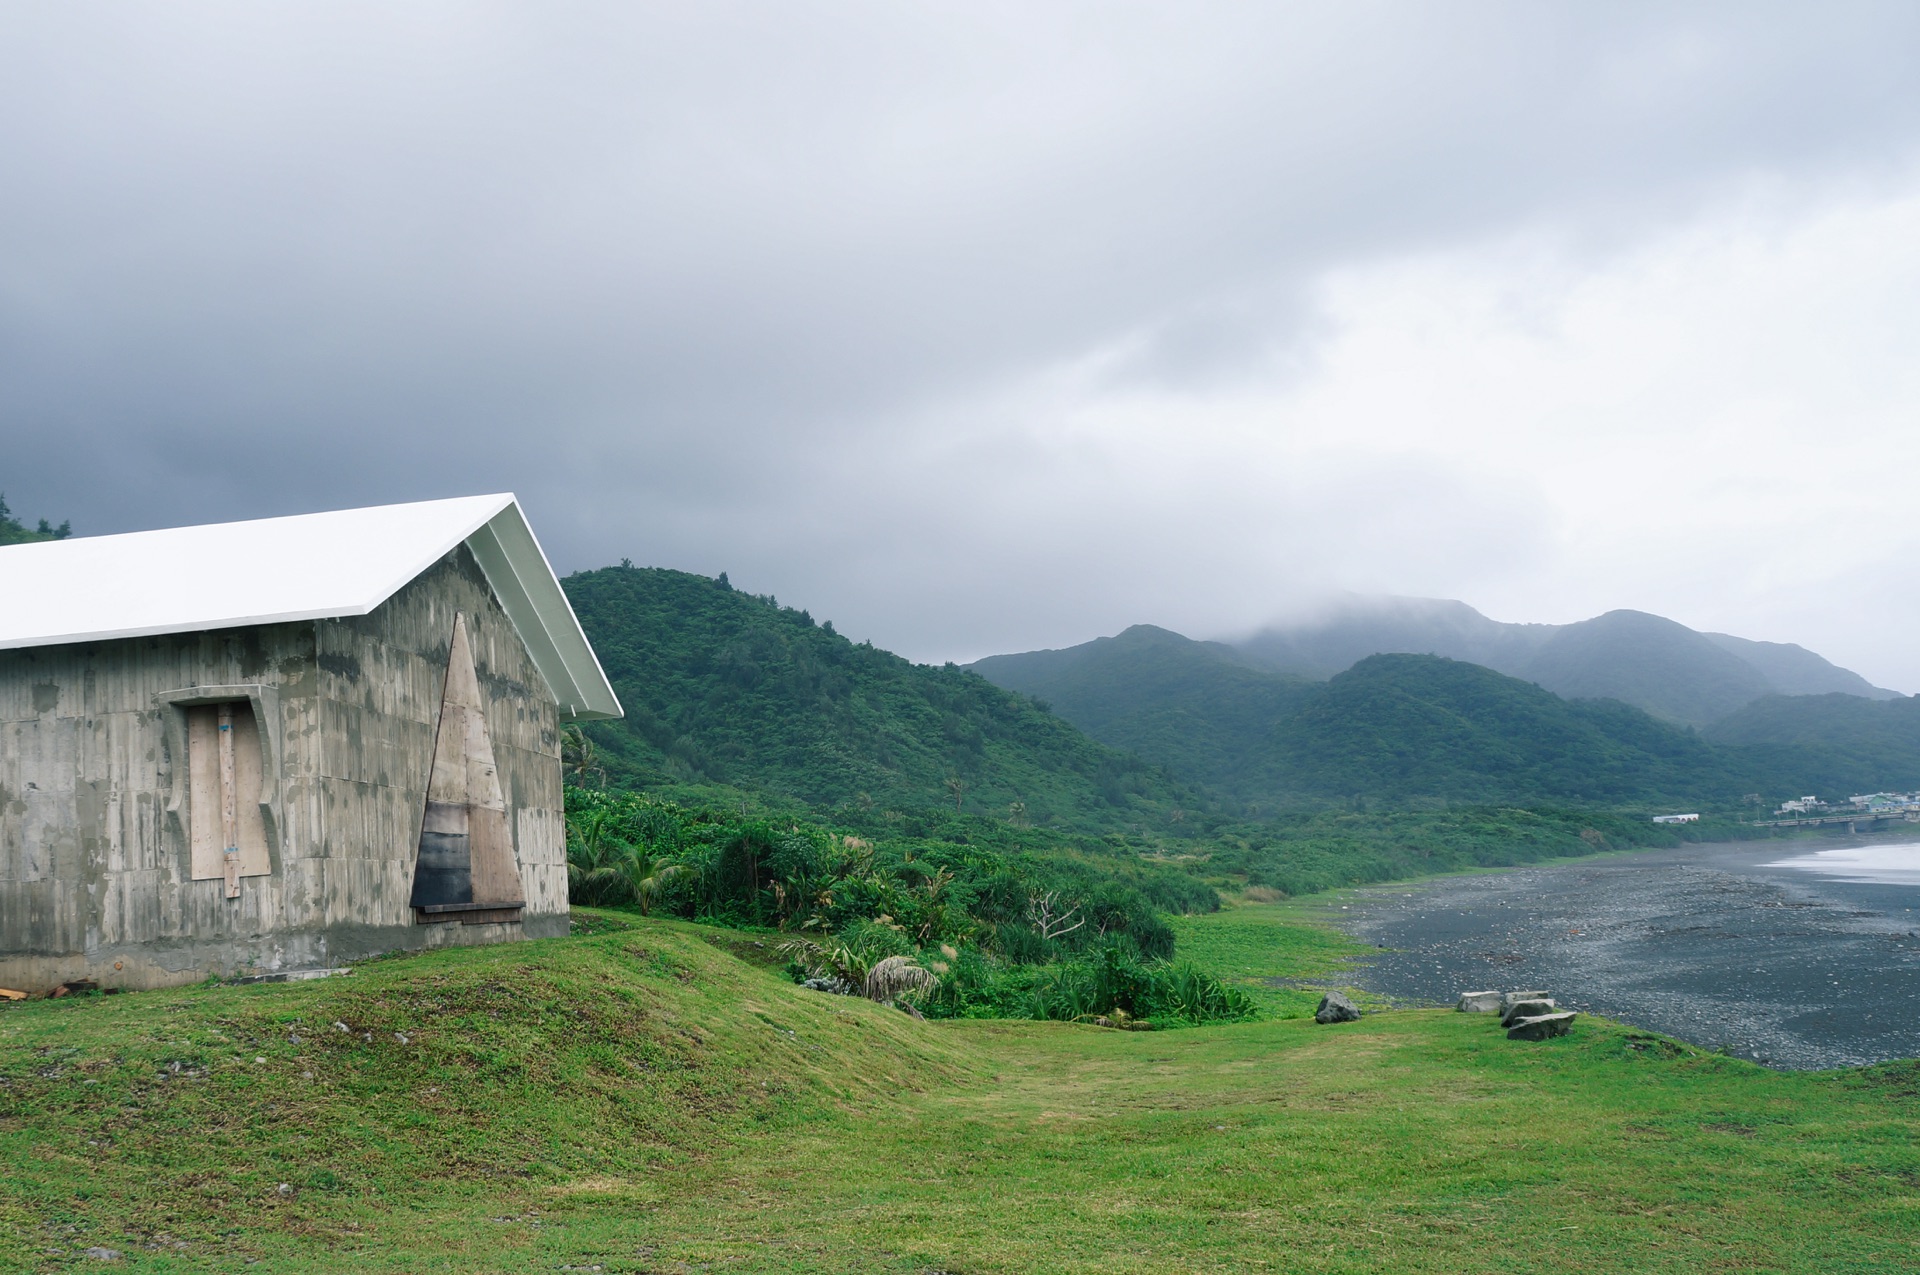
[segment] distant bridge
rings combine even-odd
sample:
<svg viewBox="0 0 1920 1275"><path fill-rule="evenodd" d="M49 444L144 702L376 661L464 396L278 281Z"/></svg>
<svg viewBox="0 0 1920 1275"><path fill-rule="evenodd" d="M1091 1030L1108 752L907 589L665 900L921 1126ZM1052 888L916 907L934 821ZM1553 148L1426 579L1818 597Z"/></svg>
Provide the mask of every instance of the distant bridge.
<svg viewBox="0 0 1920 1275"><path fill-rule="evenodd" d="M1881 830L1886 825L1896 823L1920 823L1920 810L1894 810L1879 812L1863 812L1757 821L1753 826L1774 828L1848 825L1848 832L1859 832L1861 825L1867 825L1869 830Z"/></svg>

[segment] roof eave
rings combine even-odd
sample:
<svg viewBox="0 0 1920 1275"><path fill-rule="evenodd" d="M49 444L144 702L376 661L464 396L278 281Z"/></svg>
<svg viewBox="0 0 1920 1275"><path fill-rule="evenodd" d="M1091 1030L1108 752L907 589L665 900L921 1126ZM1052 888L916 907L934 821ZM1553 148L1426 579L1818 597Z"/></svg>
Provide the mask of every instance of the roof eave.
<svg viewBox="0 0 1920 1275"><path fill-rule="evenodd" d="M624 717L624 711L551 566L516 501L510 499L504 507L464 539L547 683L564 721L610 720Z"/></svg>

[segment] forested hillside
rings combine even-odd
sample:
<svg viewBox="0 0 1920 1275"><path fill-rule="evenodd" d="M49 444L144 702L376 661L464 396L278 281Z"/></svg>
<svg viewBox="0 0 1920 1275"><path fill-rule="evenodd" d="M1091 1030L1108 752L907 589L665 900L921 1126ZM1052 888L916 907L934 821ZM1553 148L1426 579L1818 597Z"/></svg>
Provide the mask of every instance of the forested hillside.
<svg viewBox="0 0 1920 1275"><path fill-rule="evenodd" d="M1258 790L1281 802L1292 796L1351 794L1617 806L1663 801L1732 803L1753 783L1739 759L1686 731L1661 722L1631 706L1610 700L1566 700L1542 688L1470 663L1429 656L1386 655L1369 657L1320 687L1293 712L1277 722L1250 778Z"/></svg>
<svg viewBox="0 0 1920 1275"><path fill-rule="evenodd" d="M920 665L844 637L800 611L695 574L623 566L569 576L565 586L629 712L626 720L594 727L602 765L616 782L654 788L727 784L868 821L880 814L946 810L1028 826L1092 832L1146 827L1180 839L1206 835L1225 819L1271 819L1282 811L1355 801L1403 807L1436 801L1638 809L1682 805L1729 811L1812 792L1836 796L1873 789L1920 787L1920 714L1909 700L1878 702L1850 696L1764 698L1704 735L1614 699L1571 698L1472 663L1427 655L1373 655L1323 683L1273 673L1237 650L1146 626L1071 650L992 658L971 670ZM1648 628L1632 616L1617 625L1569 626L1544 646L1573 656L1617 628ZM1655 638L1705 646L1719 660L1735 658L1702 636L1657 620Z"/></svg>
<svg viewBox="0 0 1920 1275"><path fill-rule="evenodd" d="M1920 784L1920 714L1902 707L1919 701L1878 702L1850 696L1768 697L1705 736L1612 699L1572 699L1469 662L1424 655L1373 655L1325 682L1309 682L1259 669L1234 649L1143 626L1078 648L988 659L975 666L986 675L1053 702L1057 711L1108 744L1128 748L1184 777L1212 786L1250 814L1354 796L1390 804L1428 799L1615 806L1685 803L1724 808L1743 806L1749 793L1774 801L1803 792L1837 793Z"/></svg>
<svg viewBox="0 0 1920 1275"><path fill-rule="evenodd" d="M726 581L664 569L620 566L571 575L564 586L627 710L626 720L593 727L602 762L618 782L731 784L830 808L842 805L863 811L944 807L1036 826L1101 828L1145 817L1164 824L1205 803L1205 796L1125 752L1105 746L1027 699L956 666L929 667L845 638L807 613L732 589Z"/></svg>
<svg viewBox="0 0 1920 1275"><path fill-rule="evenodd" d="M1033 695L1104 743L1131 751L1187 777L1230 788L1238 786L1278 720L1314 692L1316 684L1305 679L1278 675L1257 666L1228 645L1197 642L1159 627L1142 625L1073 649L991 657L970 666L997 684Z"/></svg>
<svg viewBox="0 0 1920 1275"><path fill-rule="evenodd" d="M1844 786L1852 791L1913 790L1920 775L1920 698L1910 697L1884 701L1868 700L1843 693L1812 696L1773 696L1761 699L1709 727L1703 734L1711 741L1738 748L1767 765L1808 774L1807 793L1835 794Z"/></svg>

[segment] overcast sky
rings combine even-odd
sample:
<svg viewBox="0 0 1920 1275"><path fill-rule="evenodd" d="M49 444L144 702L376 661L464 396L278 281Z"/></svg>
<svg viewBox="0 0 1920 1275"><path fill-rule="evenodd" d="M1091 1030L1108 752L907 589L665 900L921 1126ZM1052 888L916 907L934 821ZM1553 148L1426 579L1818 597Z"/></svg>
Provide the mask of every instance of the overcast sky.
<svg viewBox="0 0 1920 1275"><path fill-rule="evenodd" d="M1801 642L1889 687L1920 689L1920 6L1890 5L872 3L50 5L0 0L0 480L14 511L94 533L513 489L562 572L620 560L716 573L922 660L1069 644L1146 621L1202 637L1237 635L1340 590L1461 598L1500 620L1567 621L1626 606L1760 639Z"/></svg>

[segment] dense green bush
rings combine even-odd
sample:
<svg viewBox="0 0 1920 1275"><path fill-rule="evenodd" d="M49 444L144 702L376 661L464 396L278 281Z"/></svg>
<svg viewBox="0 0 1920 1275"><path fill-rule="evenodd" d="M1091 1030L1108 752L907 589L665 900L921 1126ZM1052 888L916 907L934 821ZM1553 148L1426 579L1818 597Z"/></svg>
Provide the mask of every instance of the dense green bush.
<svg viewBox="0 0 1920 1275"><path fill-rule="evenodd" d="M1013 847L917 839L872 840L793 816L751 816L710 809L692 810L639 793L569 787L567 796L568 854L573 897L583 903L660 909L672 915L805 933L839 933L856 924L875 923L893 927L914 947L949 942L982 949L1018 963L1044 964L1100 946L1118 947L1148 961L1172 957L1173 933L1160 913L1217 910L1219 897L1211 887L1179 868L1142 862L1127 849L1102 857L1069 847L1042 854Z"/></svg>
<svg viewBox="0 0 1920 1275"><path fill-rule="evenodd" d="M1071 958L1044 965L1006 962L978 950L963 950L940 970L941 982L918 1003L929 1017L960 1018L1000 1017L1083 1022L1097 1017L1129 1018L1161 1025L1237 1020L1251 1016L1254 1007L1248 997L1192 964L1141 959L1129 945L1107 942Z"/></svg>
<svg viewBox="0 0 1920 1275"><path fill-rule="evenodd" d="M1138 863L1136 856L1041 855L958 842L875 842L793 817L769 818L686 808L638 793L570 787L567 794L568 854L573 896L578 902L655 908L684 917L779 928L797 936L786 945L794 978L828 977L860 991L868 973L892 956L931 973L939 982L905 997L932 1017L1005 1017L1076 1020L1105 1016L1172 1024L1238 1019L1252 1012L1246 997L1189 965L1172 963L1175 936L1159 910L1217 910L1215 890L1176 868Z"/></svg>

